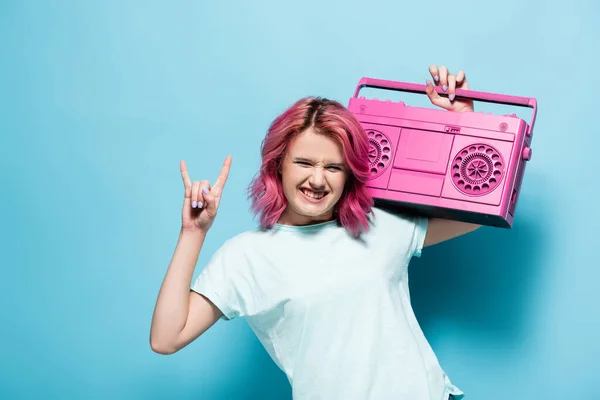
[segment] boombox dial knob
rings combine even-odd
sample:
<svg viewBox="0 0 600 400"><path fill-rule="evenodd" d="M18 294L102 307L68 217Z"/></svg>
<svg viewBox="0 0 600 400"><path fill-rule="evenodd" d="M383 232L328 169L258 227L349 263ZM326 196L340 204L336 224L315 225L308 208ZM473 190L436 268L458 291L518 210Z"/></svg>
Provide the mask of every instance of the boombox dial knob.
<svg viewBox="0 0 600 400"><path fill-rule="evenodd" d="M527 161L531 160L532 154L532 150L531 148L526 146L526 147L523 148L522 152L522 156L523 160Z"/></svg>

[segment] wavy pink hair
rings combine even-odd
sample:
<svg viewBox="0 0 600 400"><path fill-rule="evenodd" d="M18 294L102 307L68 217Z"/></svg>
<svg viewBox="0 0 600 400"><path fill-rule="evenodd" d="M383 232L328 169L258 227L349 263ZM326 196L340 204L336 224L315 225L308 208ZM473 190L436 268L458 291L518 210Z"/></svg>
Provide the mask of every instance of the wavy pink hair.
<svg viewBox="0 0 600 400"><path fill-rule="evenodd" d="M297 135L311 127L316 133L325 135L333 139L341 146L345 161L351 172L345 185L344 192L336 205L336 217L339 223L356 237L369 229L368 214L372 213L373 198L367 193L366 182L369 176L368 151L369 143L361 125L351 112L338 102L320 97L306 97L298 101L286 110L273 121L261 145L262 164L260 170L254 177L248 189L248 197L251 202L251 210L260 216L260 223L263 228L270 228L277 223L287 204L279 174L280 166L286 154L290 141Z"/></svg>

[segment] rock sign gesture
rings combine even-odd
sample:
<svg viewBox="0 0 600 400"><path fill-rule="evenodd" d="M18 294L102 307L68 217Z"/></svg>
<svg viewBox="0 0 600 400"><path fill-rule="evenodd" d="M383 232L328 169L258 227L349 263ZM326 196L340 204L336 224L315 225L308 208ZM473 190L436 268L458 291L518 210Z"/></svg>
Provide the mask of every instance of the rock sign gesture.
<svg viewBox="0 0 600 400"><path fill-rule="evenodd" d="M185 161L180 160L180 168L185 191L183 208L182 213L182 230L191 231L202 231L206 233L210 228L215 219L223 190L228 177L231 164L231 156L227 156L219 175L212 187L207 180L197 181L191 182L186 166Z"/></svg>

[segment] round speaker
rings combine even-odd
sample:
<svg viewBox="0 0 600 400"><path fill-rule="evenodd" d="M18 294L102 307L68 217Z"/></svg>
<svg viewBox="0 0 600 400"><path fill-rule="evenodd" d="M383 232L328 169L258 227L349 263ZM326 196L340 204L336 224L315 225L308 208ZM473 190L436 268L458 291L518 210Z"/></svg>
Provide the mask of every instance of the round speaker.
<svg viewBox="0 0 600 400"><path fill-rule="evenodd" d="M371 178L375 178L383 173L387 167L391 159L391 148L389 138L382 132L374 130L368 130L366 131L369 141L369 151L368 155L370 164Z"/></svg>
<svg viewBox="0 0 600 400"><path fill-rule="evenodd" d="M483 144L473 144L462 149L454 159L452 163L452 180L456 188L461 192L467 195L474 196L481 196L490 192L496 188L504 176L504 161L502 155L494 147Z"/></svg>

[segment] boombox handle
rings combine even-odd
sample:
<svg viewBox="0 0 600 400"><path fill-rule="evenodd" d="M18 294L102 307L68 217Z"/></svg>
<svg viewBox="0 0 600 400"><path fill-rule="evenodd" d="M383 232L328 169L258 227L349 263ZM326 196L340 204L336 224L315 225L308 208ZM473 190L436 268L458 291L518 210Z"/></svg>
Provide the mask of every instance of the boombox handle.
<svg viewBox="0 0 600 400"><path fill-rule="evenodd" d="M494 103L523 106L533 108L533 112L531 121L529 125L529 132L532 134L537 112L537 101L533 98L522 97L461 89L455 89L455 96ZM409 92L426 94L426 85L378 79L364 77L359 81L354 94L354 98L358 97L359 91L364 87L369 87L396 90ZM438 87L434 87L438 94L447 96L449 93L444 92Z"/></svg>

